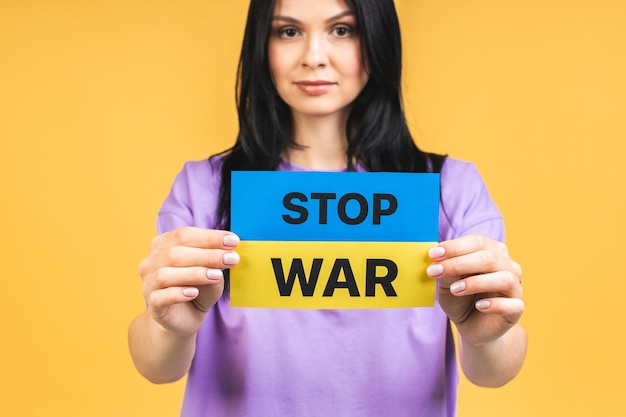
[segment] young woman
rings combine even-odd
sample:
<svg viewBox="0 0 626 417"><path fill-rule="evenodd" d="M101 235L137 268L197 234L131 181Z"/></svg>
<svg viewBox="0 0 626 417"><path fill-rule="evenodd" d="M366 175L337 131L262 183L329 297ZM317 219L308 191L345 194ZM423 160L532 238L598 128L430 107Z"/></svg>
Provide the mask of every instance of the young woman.
<svg viewBox="0 0 626 417"><path fill-rule="evenodd" d="M523 312L520 266L509 257L503 238L502 218L472 164L420 151L413 142L403 114L401 95L401 42L393 0L251 0L239 67L238 104L240 131L233 149L207 160L187 163L177 178L157 217L159 233L153 240L149 254L139 265L148 309L132 322L129 333L131 353L138 369L147 379L161 384L189 376L181 416L455 416L458 375L451 322L458 332L462 370L473 383L495 387L506 383L518 373L526 353L526 336L518 321ZM433 260L426 273L438 282L437 303L431 308L368 310L300 310L230 308L227 270L239 264L238 237L229 231L230 172L234 170L404 171L441 173L440 243L428 252Z"/></svg>

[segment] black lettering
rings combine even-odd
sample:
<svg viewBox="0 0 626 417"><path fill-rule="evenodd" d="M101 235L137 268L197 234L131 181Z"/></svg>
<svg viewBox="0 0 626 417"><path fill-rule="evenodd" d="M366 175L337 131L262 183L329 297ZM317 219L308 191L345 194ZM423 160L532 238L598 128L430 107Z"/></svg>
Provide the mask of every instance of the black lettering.
<svg viewBox="0 0 626 417"><path fill-rule="evenodd" d="M291 192L284 196L283 200L283 204L286 209L292 211L299 213L301 215L298 217L292 217L287 214L283 214L282 217L284 221L290 224L301 224L305 222L308 218L308 212L305 207L296 205L291 202L293 199L297 199L302 202L306 202L308 201L305 195L301 193L297 192Z"/></svg>
<svg viewBox="0 0 626 417"><path fill-rule="evenodd" d="M386 295L395 297L398 295L392 285L392 281L396 279L398 272L397 266L393 261L385 259L367 259L366 270L366 297L371 297L375 296L376 288L377 284L381 285ZM376 273L378 266L386 268L387 272L385 276L377 276Z"/></svg>
<svg viewBox="0 0 626 417"><path fill-rule="evenodd" d="M350 225L356 225L362 223L366 219L368 211L368 205L367 201L363 195L356 193L348 193L341 197L338 204L338 214L343 223ZM346 212L346 206L350 200L356 200L359 204L359 213L356 217L352 218L349 217Z"/></svg>
<svg viewBox="0 0 626 417"><path fill-rule="evenodd" d="M381 220L381 216L386 215L390 215L394 213L397 209L398 205L397 200L393 195L389 194L374 194L373 206L373 224L380 224ZM382 209L382 201L387 201L389 206L385 209Z"/></svg>
<svg viewBox="0 0 626 417"><path fill-rule="evenodd" d="M343 258L341 259L336 259L323 294L324 297L329 297L333 296L334 290L337 288L347 288L351 297L359 297L360 295L354 275L348 259ZM339 281L338 279L342 270L345 277L345 281Z"/></svg>
<svg viewBox="0 0 626 417"><path fill-rule="evenodd" d="M271 260L280 296L290 296L292 292L296 277L297 275L303 296L310 297L313 295L319 275L323 260L319 258L314 259L311 267L310 276L308 280L304 271L303 263L301 258L296 258L292 260L292 262L287 279L285 280L284 272L281 258L271 258Z"/></svg>
<svg viewBox="0 0 626 417"><path fill-rule="evenodd" d="M328 207L327 203L329 199L333 201L336 197L336 193L311 193L311 199L314 200L316 199L319 200L319 224L327 224L327 217Z"/></svg>

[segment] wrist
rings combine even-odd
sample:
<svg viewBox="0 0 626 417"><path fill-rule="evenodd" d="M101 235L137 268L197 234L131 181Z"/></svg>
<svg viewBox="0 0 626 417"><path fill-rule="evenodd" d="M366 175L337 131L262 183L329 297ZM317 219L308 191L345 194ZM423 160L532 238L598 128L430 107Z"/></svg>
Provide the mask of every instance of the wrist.
<svg viewBox="0 0 626 417"><path fill-rule="evenodd" d="M167 383L176 381L183 377L189 370L195 352L196 332L189 335L171 332L156 321L146 311L142 316L138 317L131 327L129 336L131 355L138 371L146 378L154 383Z"/></svg>
<svg viewBox="0 0 626 417"><path fill-rule="evenodd" d="M160 340L163 340L172 343L183 343L195 339L197 333L197 329L174 329L166 326L158 321L150 314L148 314L149 327L153 335Z"/></svg>
<svg viewBox="0 0 626 417"><path fill-rule="evenodd" d="M504 334L492 340L483 342L473 342L459 335L460 355L461 365L465 374L470 381L479 386L496 387L506 384L519 373L526 353L527 339L525 331L521 325L517 324Z"/></svg>

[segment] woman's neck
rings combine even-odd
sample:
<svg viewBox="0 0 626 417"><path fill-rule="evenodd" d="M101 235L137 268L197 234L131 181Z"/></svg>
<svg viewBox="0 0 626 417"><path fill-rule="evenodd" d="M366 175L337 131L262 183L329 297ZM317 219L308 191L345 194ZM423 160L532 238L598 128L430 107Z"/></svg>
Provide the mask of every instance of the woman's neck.
<svg viewBox="0 0 626 417"><path fill-rule="evenodd" d="M330 120L326 117L314 118L316 117L298 118L294 117L294 140L302 149L289 148L284 151L284 157L290 162L299 166L314 170L338 170L346 168L347 164L347 139L345 129L345 121Z"/></svg>

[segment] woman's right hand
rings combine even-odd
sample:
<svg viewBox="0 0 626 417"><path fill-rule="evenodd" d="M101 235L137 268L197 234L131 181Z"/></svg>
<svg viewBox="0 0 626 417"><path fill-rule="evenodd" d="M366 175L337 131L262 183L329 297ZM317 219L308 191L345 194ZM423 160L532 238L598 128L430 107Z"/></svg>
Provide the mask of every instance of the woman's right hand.
<svg viewBox="0 0 626 417"><path fill-rule="evenodd" d="M149 255L140 262L139 271L143 281L142 289L151 317L166 330L181 336L192 336L198 331L209 308L214 305L223 293L224 283L223 270L237 265L240 257L234 250L239 243L239 237L228 231L203 229L191 227L184 227L156 236L152 241Z"/></svg>

